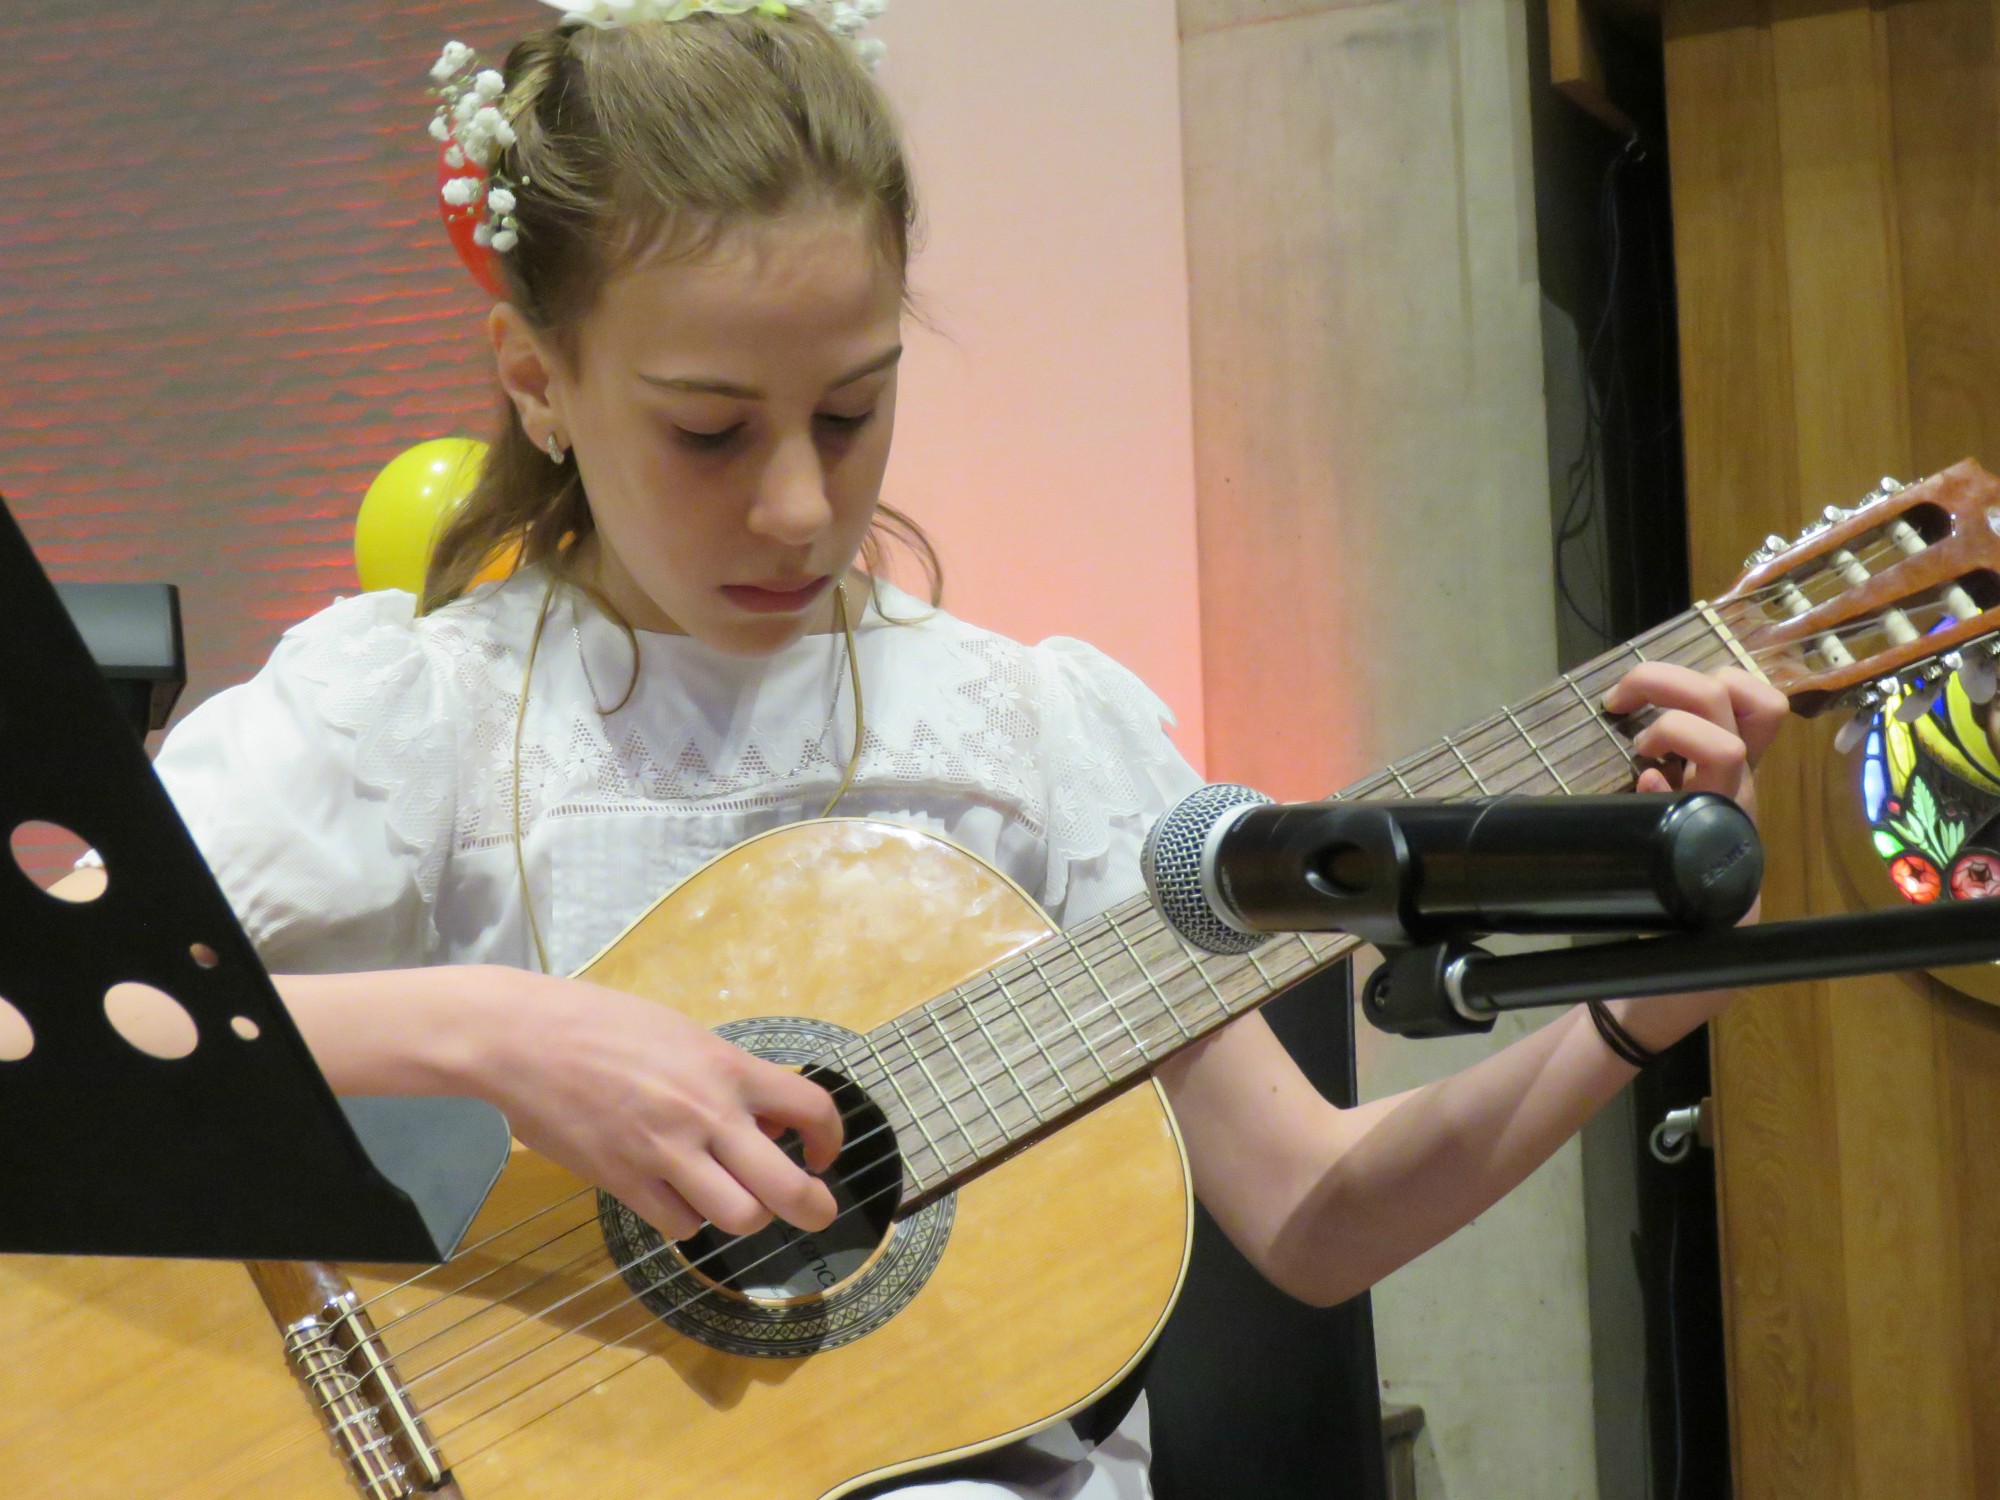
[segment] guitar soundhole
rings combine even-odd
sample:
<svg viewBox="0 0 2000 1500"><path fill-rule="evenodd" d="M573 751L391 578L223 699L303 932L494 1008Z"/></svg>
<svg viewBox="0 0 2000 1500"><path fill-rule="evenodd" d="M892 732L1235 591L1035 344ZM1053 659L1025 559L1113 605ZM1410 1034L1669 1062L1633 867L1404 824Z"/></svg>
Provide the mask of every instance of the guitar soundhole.
<svg viewBox="0 0 2000 1500"><path fill-rule="evenodd" d="M844 1118L844 1148L826 1178L836 1197L837 1217L825 1230L809 1233L778 1222L743 1238L711 1228L674 1245L615 1198L599 1193L599 1223L607 1249L633 1293L669 1326L705 1344L732 1353L769 1357L794 1357L851 1342L885 1323L916 1297L944 1252L955 1214L955 1194L943 1195L903 1218L894 1217L902 1196L902 1165L894 1135L880 1109L853 1083L824 1064L857 1036L844 1028L812 1018L757 1018L718 1026L718 1035L772 1061L805 1068L832 1091Z"/></svg>
<svg viewBox="0 0 2000 1500"><path fill-rule="evenodd" d="M859 1274L876 1255L890 1231L901 1194L902 1171L893 1133L881 1111L851 1081L822 1068L809 1072L834 1095L844 1121L844 1149L825 1178L837 1201L837 1218L823 1231L804 1231L778 1220L748 1237L731 1236L710 1226L676 1248L696 1277L727 1295L770 1304L823 1296ZM795 1161L803 1159L795 1136L782 1142Z"/></svg>

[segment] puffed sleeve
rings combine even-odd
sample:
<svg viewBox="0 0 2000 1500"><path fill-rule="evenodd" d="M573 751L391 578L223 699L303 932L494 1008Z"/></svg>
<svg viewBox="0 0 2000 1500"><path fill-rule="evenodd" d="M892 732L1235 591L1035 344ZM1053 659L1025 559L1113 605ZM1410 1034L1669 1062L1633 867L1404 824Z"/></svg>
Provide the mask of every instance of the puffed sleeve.
<svg viewBox="0 0 2000 1500"><path fill-rule="evenodd" d="M274 972L338 972L417 965L430 961L437 947L433 912L440 875L450 850L455 803L457 723L451 710L448 668L430 656L409 594L383 590L340 602L290 630L257 676L202 703L173 730L159 751L154 767L265 963Z"/></svg>
<svg viewBox="0 0 2000 1500"><path fill-rule="evenodd" d="M1043 902L1059 925L1068 928L1143 890L1138 851L1155 818L1204 782L1164 732L1174 719L1164 703L1133 673L1084 642L1059 637L1046 640L1035 652L1042 666L1041 765L1044 778L1049 862Z"/></svg>

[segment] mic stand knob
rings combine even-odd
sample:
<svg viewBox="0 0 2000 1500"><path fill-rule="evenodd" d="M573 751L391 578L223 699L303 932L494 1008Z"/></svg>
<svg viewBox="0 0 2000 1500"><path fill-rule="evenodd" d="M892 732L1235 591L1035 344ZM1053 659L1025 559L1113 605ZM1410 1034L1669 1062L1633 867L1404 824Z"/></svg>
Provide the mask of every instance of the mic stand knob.
<svg viewBox="0 0 2000 1500"><path fill-rule="evenodd" d="M1449 939L1440 943L1381 949L1383 961L1366 982L1361 998L1364 1015L1376 1028L1414 1039L1489 1032L1494 1027L1495 1012L1470 1008L1459 990L1465 965L1473 959L1493 956L1477 944L1465 939Z"/></svg>

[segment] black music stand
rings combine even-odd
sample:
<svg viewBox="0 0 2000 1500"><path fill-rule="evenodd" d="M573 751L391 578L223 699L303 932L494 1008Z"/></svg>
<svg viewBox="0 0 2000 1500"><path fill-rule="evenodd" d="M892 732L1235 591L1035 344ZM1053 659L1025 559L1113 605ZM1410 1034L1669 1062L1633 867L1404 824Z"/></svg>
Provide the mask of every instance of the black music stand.
<svg viewBox="0 0 2000 1500"><path fill-rule="evenodd" d="M0 1252L435 1263L454 1249L505 1163L510 1137L504 1117L480 1100L452 1098L335 1099L13 517L0 499L0 834L38 820L68 828L104 856L110 884L95 902L69 903L42 892L11 859L0 859L0 996L28 1021L34 1041L26 1056L0 1063ZM194 1020L199 1041L188 1057L164 1061L130 1046L110 1024L103 1001L108 989L127 980L152 986L177 1000Z"/></svg>

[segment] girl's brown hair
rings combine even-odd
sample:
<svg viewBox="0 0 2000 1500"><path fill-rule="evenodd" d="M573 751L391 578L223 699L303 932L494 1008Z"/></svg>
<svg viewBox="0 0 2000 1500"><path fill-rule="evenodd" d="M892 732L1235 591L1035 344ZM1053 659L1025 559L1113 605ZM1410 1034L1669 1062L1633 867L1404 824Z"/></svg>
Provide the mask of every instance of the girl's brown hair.
<svg viewBox="0 0 2000 1500"><path fill-rule="evenodd" d="M735 225L800 209L858 210L868 216L886 262L906 274L917 209L896 126L882 96L846 46L808 16L750 12L612 29L551 29L525 37L506 58L502 105L518 137L498 167L515 185L518 244L500 259L513 305L569 361L577 358L580 326L608 278L642 258L699 258ZM518 542L520 566L540 563L572 583L575 547L595 526L575 463L554 464L528 437L511 403L503 398L499 430L473 490L445 527L431 556L419 608L427 612L461 595L497 552ZM885 537L909 547L927 575L933 604L942 594L937 553L914 520L882 504L861 553L865 567L879 575Z"/></svg>

